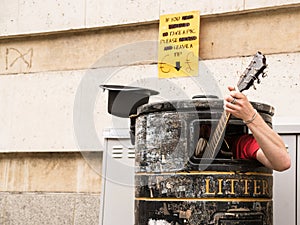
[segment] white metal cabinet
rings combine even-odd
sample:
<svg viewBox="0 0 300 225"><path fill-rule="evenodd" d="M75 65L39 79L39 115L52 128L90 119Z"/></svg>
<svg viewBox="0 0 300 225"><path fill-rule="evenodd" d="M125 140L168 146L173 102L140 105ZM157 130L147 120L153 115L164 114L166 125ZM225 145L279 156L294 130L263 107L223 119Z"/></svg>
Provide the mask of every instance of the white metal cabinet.
<svg viewBox="0 0 300 225"><path fill-rule="evenodd" d="M134 155L134 146L131 145L128 133L128 130L124 131L113 132L109 131L105 137L106 149L103 156L103 169L102 196L100 218L100 225L126 224L130 225L134 225ZM296 189L300 186L299 182L300 178L300 165L300 154L296 154L300 145L300 135L284 131L281 135L287 146L291 156L292 161L292 165L289 170L282 172L274 172L273 176L274 180L273 193L273 211L274 225L298 225L300 221L300 192Z"/></svg>
<svg viewBox="0 0 300 225"><path fill-rule="evenodd" d="M274 225L297 225L296 222L297 213L296 212L296 206L297 202L296 197L296 190L297 192L296 186L297 182L296 175L297 164L296 155L296 135L281 135L284 141L288 148L292 161L292 165L290 169L284 172L280 172L274 171L273 176L274 180L273 185L273 213Z"/></svg>
<svg viewBox="0 0 300 225"><path fill-rule="evenodd" d="M134 164L135 152L133 147L130 142L128 129L125 131L120 130L116 133L115 129L107 132L105 139L106 147L103 158L102 187L102 196L100 218L100 224L105 225L115 225L119 224L134 225L134 219Z"/></svg>
<svg viewBox="0 0 300 225"><path fill-rule="evenodd" d="M297 203L296 210L297 208L296 217L296 225L300 224L300 190L299 192L300 184L300 156L299 152L300 140L300 135L297 135L297 153L296 151L297 159L297 165L296 172L297 176L296 191L297 199Z"/></svg>

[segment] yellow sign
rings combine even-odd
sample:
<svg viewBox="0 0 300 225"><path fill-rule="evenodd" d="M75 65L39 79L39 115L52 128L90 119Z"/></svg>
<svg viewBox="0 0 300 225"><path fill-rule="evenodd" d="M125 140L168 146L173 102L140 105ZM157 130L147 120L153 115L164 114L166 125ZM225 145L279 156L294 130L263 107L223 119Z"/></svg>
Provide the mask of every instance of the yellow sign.
<svg viewBox="0 0 300 225"><path fill-rule="evenodd" d="M158 61L158 68L159 78L167 78L187 76L198 76L198 65L199 43L200 17L199 11L193 11L184 13L164 15L160 16L159 38Z"/></svg>

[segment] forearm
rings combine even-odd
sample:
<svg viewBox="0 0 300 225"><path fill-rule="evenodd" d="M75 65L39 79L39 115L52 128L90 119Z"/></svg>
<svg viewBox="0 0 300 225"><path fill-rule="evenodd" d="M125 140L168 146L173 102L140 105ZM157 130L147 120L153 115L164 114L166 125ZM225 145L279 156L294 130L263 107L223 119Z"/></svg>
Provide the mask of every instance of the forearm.
<svg viewBox="0 0 300 225"><path fill-rule="evenodd" d="M263 153L264 154L257 154L257 159L268 166L269 166L276 170L281 171L288 169L290 166L290 158L288 154L284 143L281 137L272 129L266 124L261 116L257 114L257 116L251 123L247 124L248 128L250 129L252 133L259 145Z"/></svg>
<svg viewBox="0 0 300 225"><path fill-rule="evenodd" d="M243 121L247 121L246 124L253 134L261 149L257 153L257 159L266 166L270 167L276 170L281 171L285 170L289 168L291 163L290 157L287 151L284 143L280 136L273 130L269 127L263 119L256 111L253 107L248 100L246 96L239 92L235 91L233 87L229 87L230 93L231 94L224 98L225 102L224 106L226 111L232 114L236 117L242 119Z"/></svg>

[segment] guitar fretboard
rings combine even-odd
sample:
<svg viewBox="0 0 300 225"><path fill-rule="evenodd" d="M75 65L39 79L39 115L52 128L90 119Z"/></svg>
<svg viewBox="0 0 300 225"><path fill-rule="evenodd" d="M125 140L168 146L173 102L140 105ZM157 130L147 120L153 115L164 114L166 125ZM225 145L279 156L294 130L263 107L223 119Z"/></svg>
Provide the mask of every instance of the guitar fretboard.
<svg viewBox="0 0 300 225"><path fill-rule="evenodd" d="M210 138L203 154L203 158L215 158L222 144L227 124L229 120L231 114L225 111L224 110L219 121L214 131L212 131L212 137L210 137Z"/></svg>

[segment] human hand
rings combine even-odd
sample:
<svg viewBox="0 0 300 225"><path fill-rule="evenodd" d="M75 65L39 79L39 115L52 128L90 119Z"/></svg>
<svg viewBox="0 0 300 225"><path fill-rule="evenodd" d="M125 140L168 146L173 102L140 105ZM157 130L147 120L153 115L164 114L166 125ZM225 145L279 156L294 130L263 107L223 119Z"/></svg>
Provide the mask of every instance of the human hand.
<svg viewBox="0 0 300 225"><path fill-rule="evenodd" d="M230 86L228 88L229 92L230 91L228 95L224 97L224 109L229 113L230 113L236 117L241 119L244 121L250 121L253 117L255 115L256 111L251 104L246 96L242 93L238 91L236 91L234 87Z"/></svg>

